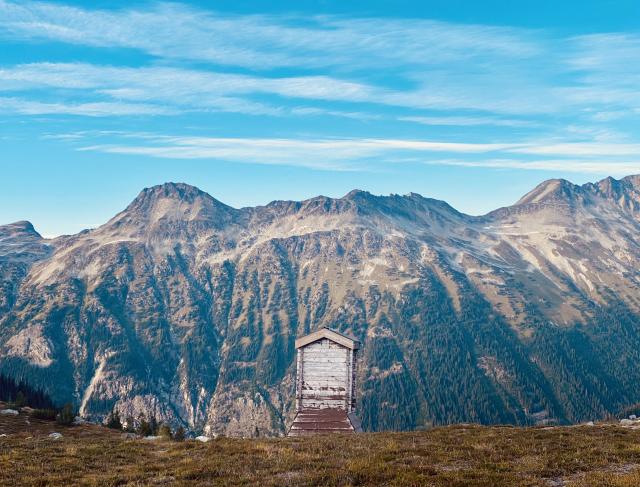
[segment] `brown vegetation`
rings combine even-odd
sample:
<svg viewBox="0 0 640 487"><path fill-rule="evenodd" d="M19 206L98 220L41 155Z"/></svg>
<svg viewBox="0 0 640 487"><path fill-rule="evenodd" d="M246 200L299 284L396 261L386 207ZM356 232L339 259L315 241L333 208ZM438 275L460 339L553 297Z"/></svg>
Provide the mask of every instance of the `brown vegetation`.
<svg viewBox="0 0 640 487"><path fill-rule="evenodd" d="M194 441L174 442L166 440L148 441L124 437L122 432L90 425L68 427L22 414L18 416L0 416L0 434L7 433L8 437L0 437L0 485L42 486L47 485L378 485L489 486L640 486L640 431L611 425L543 428L454 426L413 433L386 433L274 439L238 439L220 438L204 444ZM64 437L56 441L47 437L52 430L62 433Z"/></svg>

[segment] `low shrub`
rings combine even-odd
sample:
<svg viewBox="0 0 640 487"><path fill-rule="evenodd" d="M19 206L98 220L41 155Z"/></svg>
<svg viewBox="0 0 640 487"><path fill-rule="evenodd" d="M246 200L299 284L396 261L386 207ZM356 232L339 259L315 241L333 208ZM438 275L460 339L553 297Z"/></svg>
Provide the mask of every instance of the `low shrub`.
<svg viewBox="0 0 640 487"><path fill-rule="evenodd" d="M27 406L27 401L26 397L22 391L18 391L14 400L12 406L16 408L20 408L22 407Z"/></svg>
<svg viewBox="0 0 640 487"><path fill-rule="evenodd" d="M158 425L157 421L153 415L149 420L141 413L138 418L136 432L139 435L144 437L149 436L156 436L158 431Z"/></svg>
<svg viewBox="0 0 640 487"><path fill-rule="evenodd" d="M58 410L46 408L48 409L35 409L31 412L31 416L37 419L47 420L51 421L56 420Z"/></svg>
<svg viewBox="0 0 640 487"><path fill-rule="evenodd" d="M125 421L123 425L124 427L124 431L131 433L135 433L136 431L136 426L134 418L130 415L125 418Z"/></svg>
<svg viewBox="0 0 640 487"><path fill-rule="evenodd" d="M185 430L181 425L175 432L173 435L173 440L179 442L185 441L184 440L186 436Z"/></svg>
<svg viewBox="0 0 640 487"><path fill-rule="evenodd" d="M107 420L106 426L109 428L113 429L122 430L123 428L122 422L120 418L120 416L117 410L113 410L108 417Z"/></svg>
<svg viewBox="0 0 640 487"><path fill-rule="evenodd" d="M161 424L158 429L157 435L168 440L172 439L172 432L170 428L167 424Z"/></svg>
<svg viewBox="0 0 640 487"><path fill-rule="evenodd" d="M73 424L75 417L75 412L72 404L68 403L63 406L63 407L60 411L56 416L56 421L61 425L69 425Z"/></svg>

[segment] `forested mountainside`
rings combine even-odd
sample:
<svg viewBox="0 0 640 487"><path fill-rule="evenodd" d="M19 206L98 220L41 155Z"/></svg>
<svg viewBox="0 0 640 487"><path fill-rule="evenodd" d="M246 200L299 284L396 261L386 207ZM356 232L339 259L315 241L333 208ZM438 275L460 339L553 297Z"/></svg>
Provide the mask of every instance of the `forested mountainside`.
<svg viewBox="0 0 640 487"><path fill-rule="evenodd" d="M460 213L446 203L413 194L380 197L356 190L339 199L319 197L300 202L277 201L263 207L233 209L192 186L170 183L146 189L123 211L98 228L46 241L26 221L0 227L0 373L45 392L60 403L73 401L83 416L98 421L115 409L124 417L143 414L205 432L247 436L281 434L293 415L294 338L325 325L350 334L362 341L358 380L358 413L366 430L407 429L454 422L531 424L580 421L600 417L640 400L640 175L577 186L561 179L544 182L513 205L477 218Z"/></svg>

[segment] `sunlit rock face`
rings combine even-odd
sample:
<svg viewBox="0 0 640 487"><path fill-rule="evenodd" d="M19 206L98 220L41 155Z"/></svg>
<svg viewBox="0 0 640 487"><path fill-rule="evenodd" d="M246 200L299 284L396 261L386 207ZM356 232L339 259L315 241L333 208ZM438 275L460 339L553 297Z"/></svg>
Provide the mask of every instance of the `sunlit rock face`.
<svg viewBox="0 0 640 487"><path fill-rule="evenodd" d="M171 183L144 190L125 210L99 228L51 240L42 239L27 221L0 227L0 371L44 389L58 402L73 401L85 417L100 421L115 408L125 417L143 414L200 432L241 436L282 435L294 412L294 338L326 325L357 337L362 344L358 374L358 413L366 430L409 429L452 422L510 423L525 424L578 421L605 415L640 399L640 177L576 186L564 180L545 181L514 205L480 217L465 216L443 202L415 195L380 197L356 190L339 199L320 197L300 202L274 202L264 207L233 209L192 186Z"/></svg>

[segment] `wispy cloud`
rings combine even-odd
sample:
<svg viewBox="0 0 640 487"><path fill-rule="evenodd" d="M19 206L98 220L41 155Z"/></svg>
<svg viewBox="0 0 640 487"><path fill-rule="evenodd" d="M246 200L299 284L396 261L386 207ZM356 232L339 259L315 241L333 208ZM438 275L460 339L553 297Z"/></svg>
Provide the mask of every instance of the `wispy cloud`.
<svg viewBox="0 0 640 487"><path fill-rule="evenodd" d="M157 103L173 107L174 112L180 107L186 109L215 110L255 114L282 114L284 110L276 106L250 99L248 95L265 94L288 98L351 102L355 101L372 102L379 96L384 96L382 91L364 84L340 80L325 76L313 76L270 78L188 69L161 67L144 67L138 68L105 66L77 63L35 63L0 69L0 91L38 93L53 89L63 89L72 92L69 98L90 97L138 103Z"/></svg>
<svg viewBox="0 0 640 487"><path fill-rule="evenodd" d="M285 165L327 170L360 170L375 169L381 161L390 161L439 165L498 168L552 170L557 171L622 174L640 172L640 146L631 145L616 147L608 144L549 144L525 142L513 143L465 143L441 141L401 139L349 139L231 138L157 135L145 133L118 134L119 142L88 145L84 141L100 139L100 135L86 133L81 135L69 134L69 140L74 141L80 140L79 150L175 159L204 159L243 163ZM464 155L465 159L451 158L451 154Z"/></svg>
<svg viewBox="0 0 640 487"><path fill-rule="evenodd" d="M347 19L324 16L303 19L291 16L246 15L226 15L201 10L181 4L165 3L153 4L144 9L96 10L37 2L10 2L2 0L0 4L0 29L4 36L25 39L41 39L100 47L119 47L137 49L156 57L208 61L213 63L264 69L276 67L309 67L347 65L354 68L354 60L359 60L358 66L434 65L456 59L461 62L477 56L488 58L496 55L520 58L536 54L540 47L520 31L510 28L475 25L461 25L426 20L362 19Z"/></svg>
<svg viewBox="0 0 640 487"><path fill-rule="evenodd" d="M609 143L591 142L578 142L576 143L548 144L548 145L543 144L520 148L516 148L511 151L525 154L544 155L549 155L589 157L615 157L622 156L640 158L640 144Z"/></svg>
<svg viewBox="0 0 640 487"><path fill-rule="evenodd" d="M16 113L28 115L58 114L88 116L93 117L102 117L136 115L168 115L176 113L167 107L147 104L135 103L107 102L73 103L47 103L16 98L0 97L0 113L5 112Z"/></svg>
<svg viewBox="0 0 640 487"><path fill-rule="evenodd" d="M100 144L78 147L82 151L96 151L119 154L142 155L162 158L181 159L206 159L259 164L287 165L329 170L342 170L363 169L377 158L392 156L399 153L432 152L437 153L484 153L508 149L513 146L506 144L481 144L391 139L287 139L157 136L146 134L132 134L128 138L138 138L142 144L121 143L117 144Z"/></svg>
<svg viewBox="0 0 640 487"><path fill-rule="evenodd" d="M142 9L97 10L36 2L11 2L0 0L0 36L29 42L52 41L99 47L136 49L152 57L143 67L123 68L71 63L40 63L5 69L2 90L61 86L76 90L100 90L103 95L139 102L153 98L170 104L171 99L202 98L212 106L226 105L220 94L236 93L244 99L256 93L307 99L367 103L435 110L466 109L508 114L555 114L583 104L628 105L639 98L627 83L604 95L597 77L605 71L612 72L636 59L637 41L634 37L595 36L569 39L555 38L540 31L481 25L469 25L414 19L343 18L326 16L304 19L290 16L224 15L180 4L166 3L151 4ZM284 67L299 73L295 76L275 76L267 73ZM254 74L244 75L224 73L230 67L242 68ZM187 67L190 61L203 61L211 64L198 70ZM234 99L229 105L244 113L258 107L242 108L242 103ZM558 83L565 73L577 73L574 80ZM152 67L154 60L175 65L170 68ZM372 70L379 74L376 83L367 80ZM613 58L605 55L611 51L617 51ZM260 115L270 111L263 106Z"/></svg>
<svg viewBox="0 0 640 487"><path fill-rule="evenodd" d="M637 61L640 53L640 33L600 33L569 38L568 42L570 49L567 60L570 66L574 69L590 73L607 73L617 76L621 74L636 76L640 75L640 67ZM625 83L632 80L621 78L620 82Z"/></svg>
<svg viewBox="0 0 640 487"><path fill-rule="evenodd" d="M0 91L11 92L23 92L27 90L31 95L39 96L53 89L67 89L69 98L86 97L98 97L121 101L140 103L154 103L177 107L220 110L262 115L271 114L296 113L286 108L286 99L301 100L326 101L350 104L354 103L430 109L449 109L453 108L494 110L500 112L537 112L545 108L540 105L535 106L531 103L508 104L503 100L498 100L494 103L487 98L475 100L468 96L422 91L401 92L364 83L338 79L328 76L305 76L272 78L189 69L164 67L143 67L137 68L105 66L77 63L35 63L0 69ZM256 101L255 96L268 95L278 97L268 103Z"/></svg>
<svg viewBox="0 0 640 487"><path fill-rule="evenodd" d="M606 167L631 169L640 158L640 143L636 134L640 112L640 34L633 32L564 37L548 31L413 19L352 18L335 16L231 15L177 3L155 3L109 10L41 2L0 0L0 39L38 46L51 42L135 55L137 61L119 65L117 55L98 65L96 58L0 65L0 113L20 115L70 115L92 117L146 117L194 115L220 126L233 114L264 117L269 123L251 125L249 136L233 138L110 134L113 140L84 144L84 150L168 158L200 158L271 164L300 165L323 169L353 169L383 161L418 160L442 164L464 164L457 157L464 153L467 165L593 172ZM331 138L333 122L360 128L342 139ZM298 130L302 118L312 130ZM376 128L369 133L362 128L366 123ZM333 117L330 123L316 123L324 117Z"/></svg>
<svg viewBox="0 0 640 487"><path fill-rule="evenodd" d="M480 117L458 116L401 116L398 120L418 123L425 125L460 126L494 126L517 127L535 127L541 124L527 120L519 120L498 118L489 116Z"/></svg>
<svg viewBox="0 0 640 487"><path fill-rule="evenodd" d="M57 93L57 96L101 96L132 103L150 102L171 105L197 105L218 110L262 114L297 114L282 107L285 98L351 103L363 103L428 110L470 110L513 115L555 115L592 107L599 112L640 109L638 57L640 53L640 37L632 34L600 34L562 39L540 31L481 25L467 25L416 19L345 18L326 16L303 19L295 16L225 15L176 3L155 3L142 8L99 10L39 2L14 2L0 0L0 37L28 42L54 41L93 47L137 49L151 58L138 67L96 66L85 63L38 63L7 67L0 73L0 91L32 89L31 96L40 97L39 89L66 88L77 93ZM479 119L468 115L455 117L411 115L413 122L434 125L473 125L522 126L524 120ZM251 98L264 94L282 98L260 103ZM297 75L271 75L278 68L288 68ZM198 69L189 66L190 61L210 63ZM246 70L244 74L226 72L232 67ZM334 108L325 110L326 115L341 113ZM156 62L169 63L173 66L156 67ZM377 72L375 84L368 74Z"/></svg>
<svg viewBox="0 0 640 487"><path fill-rule="evenodd" d="M534 160L502 159L492 159L469 160L459 159L443 159L428 161L424 161L424 164L487 168L548 171L559 172L586 173L604 175L624 176L640 172L640 158L629 162L616 161L573 159L546 159Z"/></svg>
<svg viewBox="0 0 640 487"><path fill-rule="evenodd" d="M485 86L496 81L482 82L472 86L457 85L445 79L429 82L434 86L401 91L363 82L347 80L325 75L269 77L173 67L145 66L137 68L96 65L84 63L31 63L0 69L0 92L16 93L38 99L54 94L61 101L69 99L88 98L93 102L107 100L134 103L153 103L170 107L176 112L180 106L185 109L214 110L263 115L302 115L305 107L290 107L287 100L306 100L347 104L383 105L423 110L474 110L523 116L558 113L570 106L574 109L598 96L596 88L552 91L546 97L541 87L531 88L524 84L517 87ZM532 121L507 119L498 117L448 116L429 116L411 115L402 118L424 124L469 126L473 125L518 126L533 125ZM608 104L625 100L630 103L640 95L614 92L600 98ZM354 111L323 108L325 114L354 113ZM258 100L262 95L271 97L268 101ZM321 109L317 109L307 112L317 114Z"/></svg>

